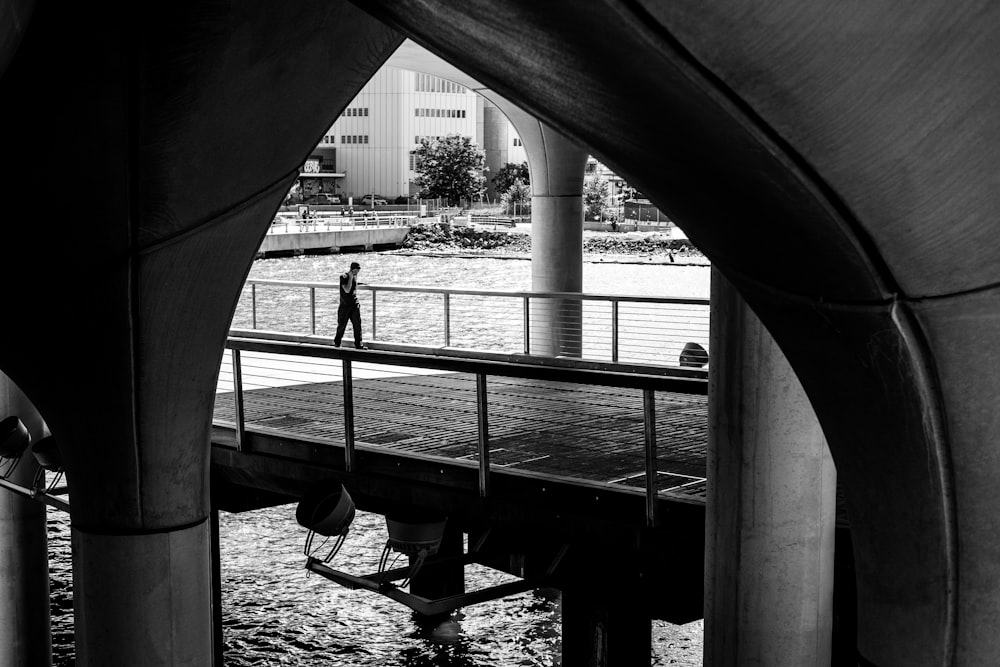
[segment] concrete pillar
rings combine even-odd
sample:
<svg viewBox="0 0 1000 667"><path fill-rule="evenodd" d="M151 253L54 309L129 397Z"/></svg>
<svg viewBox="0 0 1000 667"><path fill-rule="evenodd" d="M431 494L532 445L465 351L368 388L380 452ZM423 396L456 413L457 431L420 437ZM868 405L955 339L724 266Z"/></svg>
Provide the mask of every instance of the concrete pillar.
<svg viewBox="0 0 1000 667"><path fill-rule="evenodd" d="M140 534L111 534L93 533L74 527L72 533L74 580L74 603L77 649L76 664L80 667L118 665L206 665L205 658L213 655L212 589L210 555L210 522L206 520L197 524L160 532Z"/></svg>
<svg viewBox="0 0 1000 667"><path fill-rule="evenodd" d="M522 139L528 159L532 196L532 289L536 291L565 292L581 292L582 287L583 182L588 152L577 144L495 93L490 93L490 99L507 117ZM530 353L554 356L580 356L582 349L582 306L580 300L559 298L546 300L533 299L529 320L531 329L529 339Z"/></svg>
<svg viewBox="0 0 1000 667"><path fill-rule="evenodd" d="M0 665L15 665L27 667L48 666L52 664L48 559L45 504L0 489ZM16 414L28 429L34 442L48 435L46 425L33 405L8 377L0 373L0 419ZM8 480L27 488L31 486L37 468L29 448Z"/></svg>
<svg viewBox="0 0 1000 667"><path fill-rule="evenodd" d="M831 645L836 471L819 424L799 382L779 348L733 287L715 270L712 280L712 302L710 383L704 664L711 667L730 666L804 667L830 664Z"/></svg>
<svg viewBox="0 0 1000 667"><path fill-rule="evenodd" d="M522 136L528 156L532 191L532 289L536 291L582 292L583 180L587 156L586 151L542 123L537 123L537 133ZM534 302L530 318L532 328L531 345L533 353L551 355L580 356L582 351L582 303L578 300L559 298Z"/></svg>
<svg viewBox="0 0 1000 667"><path fill-rule="evenodd" d="M508 119L496 105L481 96L477 96L478 103L482 108L482 113L477 115L477 122L481 122L480 132L478 136L482 137L482 148L485 153L485 164L489 170L487 180L487 197L492 201L498 200L501 193L497 192L496 187L492 180L509 160L508 156L509 152Z"/></svg>
<svg viewBox="0 0 1000 667"><path fill-rule="evenodd" d="M648 611L637 605L625 595L618 598L602 596L584 588L568 588L562 591L562 664L575 667L649 667L651 660L651 623Z"/></svg>

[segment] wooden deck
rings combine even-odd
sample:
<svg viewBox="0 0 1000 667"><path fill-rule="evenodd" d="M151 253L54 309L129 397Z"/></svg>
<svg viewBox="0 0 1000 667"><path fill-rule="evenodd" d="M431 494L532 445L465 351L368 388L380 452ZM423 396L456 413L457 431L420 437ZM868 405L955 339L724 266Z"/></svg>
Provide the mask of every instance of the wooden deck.
<svg viewBox="0 0 1000 667"><path fill-rule="evenodd" d="M645 486L645 442L642 392L638 390L492 376L488 385L490 467L634 491ZM409 457L476 461L478 437L476 379L472 374L448 373L353 380L355 444L361 450L379 450ZM659 391L655 393L658 487L662 496L689 502L704 503L706 482L707 404L705 396ZM244 412L247 429L344 447L343 388L341 382L319 382L244 392ZM218 425L235 422L232 394L219 394L214 414Z"/></svg>
<svg viewBox="0 0 1000 667"><path fill-rule="evenodd" d="M213 506L230 512L294 502L316 484L343 483L360 509L383 514L418 507L446 515L450 526L471 536L489 533L491 547L476 562L518 576L546 570L554 552L569 548L553 576L555 587L599 588L608 596L627 589L655 617L680 624L702 617L708 425L706 395L654 390L657 494L652 513L646 493L646 435L643 390L496 374L487 376L490 474L486 492L478 462L479 437L477 375L464 370L415 375L400 367L397 372L361 378L354 373L353 390L356 465L349 470L344 457L344 384L335 378L244 391L245 438L240 449L235 448L234 395L220 392L216 400L212 458ZM368 363L368 353L342 352L360 366ZM607 576L595 577L595 562Z"/></svg>

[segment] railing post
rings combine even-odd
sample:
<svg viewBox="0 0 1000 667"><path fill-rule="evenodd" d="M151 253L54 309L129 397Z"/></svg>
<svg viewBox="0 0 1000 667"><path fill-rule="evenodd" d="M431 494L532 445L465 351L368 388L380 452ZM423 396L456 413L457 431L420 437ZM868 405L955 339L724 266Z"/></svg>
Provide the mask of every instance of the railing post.
<svg viewBox="0 0 1000 667"><path fill-rule="evenodd" d="M523 298L523 319L524 341L524 354L530 354L530 297L526 295Z"/></svg>
<svg viewBox="0 0 1000 667"><path fill-rule="evenodd" d="M444 317L444 346L449 348L450 344L450 294L446 291L443 295Z"/></svg>
<svg viewBox="0 0 1000 667"><path fill-rule="evenodd" d="M488 409L486 375L482 373L477 373L477 401L478 435L479 479L479 488L480 496L484 498L489 496L490 484Z"/></svg>
<svg viewBox="0 0 1000 667"><path fill-rule="evenodd" d="M619 303L616 299L611 301L612 309L612 321L611 325L612 331L612 362L616 363L618 362L619 340L619 329L618 325L619 315Z"/></svg>
<svg viewBox="0 0 1000 667"><path fill-rule="evenodd" d="M310 330L311 334L315 336L316 330L316 287L310 287L310 319L311 323Z"/></svg>
<svg viewBox="0 0 1000 667"><path fill-rule="evenodd" d="M239 349L231 349L232 364L233 370L233 382L235 406L236 438L237 451L242 451L246 432L244 410L244 399L242 383L241 355Z"/></svg>
<svg viewBox="0 0 1000 667"><path fill-rule="evenodd" d="M376 307L377 303L376 296L377 292L374 288L371 291L371 302L372 324L372 331L371 340L377 340L376 329L377 318L376 315Z"/></svg>
<svg viewBox="0 0 1000 667"><path fill-rule="evenodd" d="M655 394L653 389L643 389L644 430L645 434L646 482L646 521L648 527L656 527L659 523L658 509L657 470L657 451L655 417Z"/></svg>
<svg viewBox="0 0 1000 667"><path fill-rule="evenodd" d="M256 306L256 284L252 283L251 287L252 327L255 331L257 325Z"/></svg>
<svg viewBox="0 0 1000 667"><path fill-rule="evenodd" d="M345 457L345 472L354 472L356 466L355 445L352 370L350 358L342 361L343 367L344 417Z"/></svg>

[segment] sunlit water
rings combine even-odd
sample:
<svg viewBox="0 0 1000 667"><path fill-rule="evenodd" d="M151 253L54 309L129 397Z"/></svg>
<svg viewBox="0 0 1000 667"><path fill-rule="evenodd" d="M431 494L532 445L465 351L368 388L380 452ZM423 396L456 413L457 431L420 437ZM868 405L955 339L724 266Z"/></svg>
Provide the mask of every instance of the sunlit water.
<svg viewBox="0 0 1000 667"><path fill-rule="evenodd" d="M226 664L238 667L276 665L351 667L488 667L560 665L560 598L556 591L535 591L461 609L444 621L430 625L419 622L406 607L372 593L347 590L305 570L302 549L306 532L296 524L292 505L234 515L220 514L220 539ZM520 259L421 257L369 253L360 255L328 255L259 260L252 266L251 278L333 282L355 260L362 264L362 281L376 284L530 290L530 262ZM584 263L584 292L661 296L708 296L709 270L706 266L618 263L606 260ZM50 511L49 525L54 665L73 666L72 584L68 519L62 512ZM333 564L360 575L375 571L386 536L382 517L359 512L345 546ZM682 626L653 622L652 665L701 665L701 621ZM496 582L499 575L483 568L466 569L467 588L476 589Z"/></svg>

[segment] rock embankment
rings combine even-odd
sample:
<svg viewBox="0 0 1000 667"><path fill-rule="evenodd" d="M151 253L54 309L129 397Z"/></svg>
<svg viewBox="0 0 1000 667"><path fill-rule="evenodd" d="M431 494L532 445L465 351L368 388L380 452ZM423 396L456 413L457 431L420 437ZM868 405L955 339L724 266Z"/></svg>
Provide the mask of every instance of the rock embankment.
<svg viewBox="0 0 1000 667"><path fill-rule="evenodd" d="M531 236L527 233L516 231L495 231L479 228L431 224L413 226L403 243L402 248L409 251L486 252L493 254L527 254L531 252ZM702 254L685 239L672 239L666 234L629 232L624 233L606 232L587 232L584 237L583 253L590 255L627 255L658 256L684 258L702 258Z"/></svg>
<svg viewBox="0 0 1000 667"><path fill-rule="evenodd" d="M471 227L458 227L447 225L432 224L412 226L402 245L403 250L448 250L471 251L481 250L502 251L513 253L530 252L531 248L530 234L514 232L500 232Z"/></svg>

